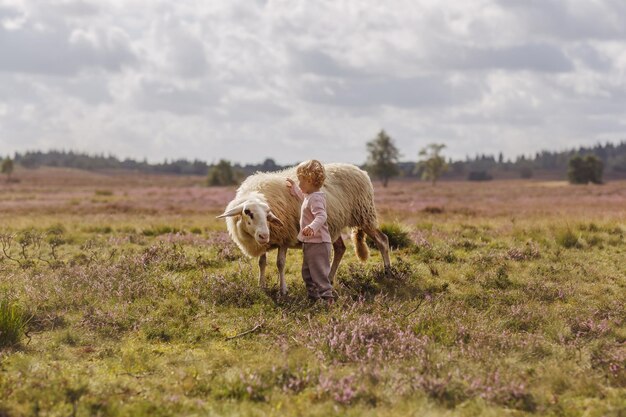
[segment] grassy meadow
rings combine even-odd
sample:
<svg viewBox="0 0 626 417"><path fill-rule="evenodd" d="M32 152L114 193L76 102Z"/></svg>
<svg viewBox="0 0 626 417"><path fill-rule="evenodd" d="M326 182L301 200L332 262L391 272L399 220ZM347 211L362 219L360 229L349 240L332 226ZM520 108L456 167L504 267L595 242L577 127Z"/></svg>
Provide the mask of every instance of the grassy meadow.
<svg viewBox="0 0 626 417"><path fill-rule="evenodd" d="M309 305L300 275L301 253L290 249L286 267L289 295L279 296L274 251L268 258L269 289L258 288L256 259L247 259L229 239L224 222L215 219L234 195L234 188L206 188L202 178L95 173L48 168L14 173L20 182L0 184L0 417L9 416L443 416L626 416L626 181L617 181L598 186L571 186L564 182L520 181L417 183L392 182L385 190L376 183L376 202L380 217L398 247L392 251L393 274L385 276L377 250L364 265L357 260L350 242L336 281L337 303L333 306Z"/></svg>

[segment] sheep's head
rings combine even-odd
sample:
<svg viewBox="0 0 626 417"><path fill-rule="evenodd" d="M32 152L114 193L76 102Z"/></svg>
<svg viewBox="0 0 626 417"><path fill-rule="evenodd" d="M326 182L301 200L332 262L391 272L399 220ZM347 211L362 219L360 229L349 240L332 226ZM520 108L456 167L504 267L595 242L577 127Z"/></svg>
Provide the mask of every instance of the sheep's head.
<svg viewBox="0 0 626 417"><path fill-rule="evenodd" d="M226 211L216 218L223 218L237 216L242 216L237 222L237 226L241 228L255 239L257 243L261 245L269 243L270 239L269 223L273 223L279 225L283 225L283 222L273 214L269 206L265 203L257 199L251 199L243 202Z"/></svg>

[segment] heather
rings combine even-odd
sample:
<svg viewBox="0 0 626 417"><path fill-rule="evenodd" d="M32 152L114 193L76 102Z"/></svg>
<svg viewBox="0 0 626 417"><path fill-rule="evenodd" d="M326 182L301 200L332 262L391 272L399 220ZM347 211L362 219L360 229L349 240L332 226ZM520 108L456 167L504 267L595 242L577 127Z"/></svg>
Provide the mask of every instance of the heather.
<svg viewBox="0 0 626 417"><path fill-rule="evenodd" d="M503 181L490 184L442 183L435 187L422 183L391 183L388 189L376 188L377 207L387 228L403 239L392 254L393 271L383 272L377 250L366 264L359 263L350 245L336 278L337 302L332 308L308 303L300 275L301 253L290 250L286 269L289 294L279 296L273 251L268 262L269 289L258 288L256 260L246 258L230 240L223 224L214 218L234 194L234 188L205 188L192 177L111 176L54 170L29 172L20 183L2 185L0 241L0 326L8 341L0 346L0 415L98 416L139 415L439 415L462 416L491 415L620 416L626 408L626 266L624 254L626 247L625 183L577 187L561 183L530 181Z"/></svg>

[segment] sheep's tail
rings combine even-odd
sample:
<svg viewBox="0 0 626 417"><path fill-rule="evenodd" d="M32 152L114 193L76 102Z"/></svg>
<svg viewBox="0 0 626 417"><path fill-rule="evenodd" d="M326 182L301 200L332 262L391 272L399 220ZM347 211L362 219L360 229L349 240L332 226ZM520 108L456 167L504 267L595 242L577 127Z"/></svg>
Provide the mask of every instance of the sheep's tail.
<svg viewBox="0 0 626 417"><path fill-rule="evenodd" d="M369 249L366 244L365 233L362 229L358 228L354 228L352 231L352 239L357 257L363 262L367 260L369 256Z"/></svg>

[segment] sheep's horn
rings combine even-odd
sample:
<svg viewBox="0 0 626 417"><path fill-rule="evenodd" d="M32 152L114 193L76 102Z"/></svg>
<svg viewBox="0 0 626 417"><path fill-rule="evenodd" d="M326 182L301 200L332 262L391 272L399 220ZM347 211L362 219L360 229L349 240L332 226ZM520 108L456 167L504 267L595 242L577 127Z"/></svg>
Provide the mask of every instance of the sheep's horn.
<svg viewBox="0 0 626 417"><path fill-rule="evenodd" d="M241 203L220 215L215 218L221 218L230 217L234 216L239 215L243 212L244 203Z"/></svg>
<svg viewBox="0 0 626 417"><path fill-rule="evenodd" d="M269 211L267 214L267 220L273 223L277 224L281 226L284 226L284 223L277 217L272 213L274 212Z"/></svg>

